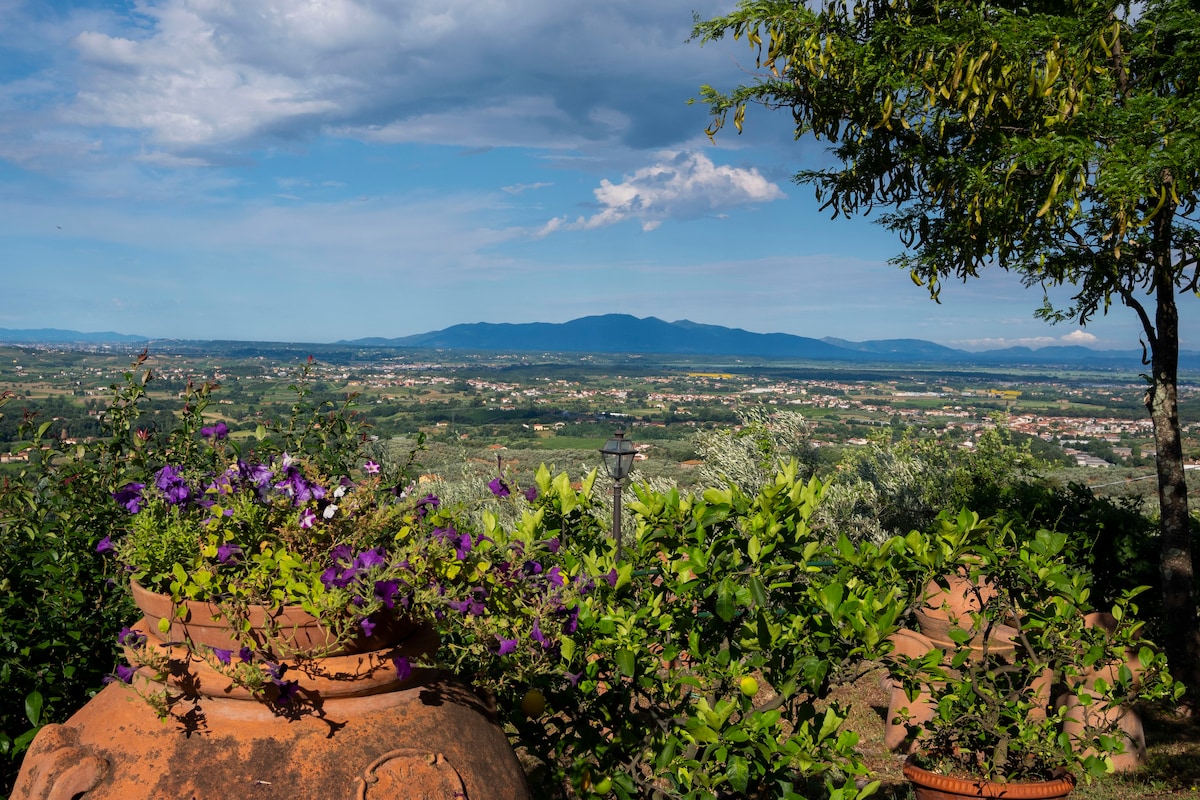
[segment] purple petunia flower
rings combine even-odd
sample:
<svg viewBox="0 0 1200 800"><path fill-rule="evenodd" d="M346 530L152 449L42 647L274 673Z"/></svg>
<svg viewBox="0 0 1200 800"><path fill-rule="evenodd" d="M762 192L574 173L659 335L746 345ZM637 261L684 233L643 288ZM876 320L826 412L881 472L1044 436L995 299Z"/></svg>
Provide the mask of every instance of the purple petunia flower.
<svg viewBox="0 0 1200 800"><path fill-rule="evenodd" d="M543 649L548 649L554 645L543 633L540 628L539 621L535 619L533 625L531 632L531 637L541 645Z"/></svg>
<svg viewBox="0 0 1200 800"><path fill-rule="evenodd" d="M95 549L96 553L106 553L113 552L115 548L110 536L105 535L98 543Z"/></svg>
<svg viewBox="0 0 1200 800"><path fill-rule="evenodd" d="M440 504L439 498L432 494L428 494L416 503L415 511L418 517L423 518L432 510L437 508Z"/></svg>
<svg viewBox="0 0 1200 800"><path fill-rule="evenodd" d="M517 639L507 639L497 635L498 643L497 655L503 656L515 651L517 646Z"/></svg>
<svg viewBox="0 0 1200 800"><path fill-rule="evenodd" d="M130 482L112 493L113 498L131 514L135 514L140 511L144 503L142 492L145 488L145 484L134 482Z"/></svg>
<svg viewBox="0 0 1200 800"><path fill-rule="evenodd" d="M407 681L412 677L413 671L408 657L400 656L393 659L393 663L396 669L399 681Z"/></svg>
<svg viewBox="0 0 1200 800"><path fill-rule="evenodd" d="M231 662L232 654L232 650L225 649L214 647L210 647L211 650L214 656L220 664L229 665Z"/></svg>
<svg viewBox="0 0 1200 800"><path fill-rule="evenodd" d="M244 662L249 662L253 660L253 652L248 646L243 646L239 651L239 659Z"/></svg>
<svg viewBox="0 0 1200 800"><path fill-rule="evenodd" d="M260 489L268 486L273 476L272 470L267 466L263 464L256 464L250 465L240 459L237 463L237 469L239 477L244 481Z"/></svg>
<svg viewBox="0 0 1200 800"><path fill-rule="evenodd" d="M134 675L138 674L138 668L129 666L131 664L116 664L116 673L115 678L125 684L132 684Z"/></svg>
<svg viewBox="0 0 1200 800"><path fill-rule="evenodd" d="M183 480L181 474L177 469L169 465L164 465L156 474L156 486L161 490L167 490L170 486Z"/></svg>
<svg viewBox="0 0 1200 800"><path fill-rule="evenodd" d="M567 618L563 625L563 631L568 634L572 634L576 632L578 628L579 608L578 604L568 608L564 608L557 612L561 615L565 615Z"/></svg>
<svg viewBox="0 0 1200 800"><path fill-rule="evenodd" d="M289 463L285 470L283 479L275 484L275 488L290 496L295 507L303 506L311 500L324 498L326 493L323 487L308 480L297 466Z"/></svg>
<svg viewBox="0 0 1200 800"><path fill-rule="evenodd" d="M382 548L374 548L359 553L355 559L354 566L359 569L365 570L370 568L384 565L386 554Z"/></svg>
<svg viewBox="0 0 1200 800"><path fill-rule="evenodd" d="M156 473L156 486L163 494L167 502L172 505L183 505L190 496L191 492L179 470L167 464Z"/></svg>
<svg viewBox="0 0 1200 800"><path fill-rule="evenodd" d="M472 539L470 535L465 533L460 535L455 543L456 557L460 560L465 560L472 548Z"/></svg>
<svg viewBox="0 0 1200 800"><path fill-rule="evenodd" d="M546 574L547 579L552 586L558 587L562 587L565 582L560 569L558 566L553 566Z"/></svg>
<svg viewBox="0 0 1200 800"><path fill-rule="evenodd" d="M561 546L561 542L558 536L545 540L544 544L547 550L551 554L556 554L559 550Z"/></svg>
<svg viewBox="0 0 1200 800"><path fill-rule="evenodd" d="M217 551L217 559L222 564L238 564L243 553L242 548L235 544L227 542L218 546Z"/></svg>
<svg viewBox="0 0 1200 800"><path fill-rule="evenodd" d="M359 623L364 635L368 637L373 636L377 624L368 618L362 618Z"/></svg>
<svg viewBox="0 0 1200 800"><path fill-rule="evenodd" d="M117 640L119 644L132 648L138 648L143 646L147 643L147 638L141 631L126 626L121 629L118 634Z"/></svg>
<svg viewBox="0 0 1200 800"><path fill-rule="evenodd" d="M531 486L524 491L524 496L527 501L531 502L535 501L538 497L538 491L535 486Z"/></svg>
<svg viewBox="0 0 1200 800"><path fill-rule="evenodd" d="M364 473L371 475L378 474L380 470L380 465L372 460L369 460L364 464L363 469Z"/></svg>
<svg viewBox="0 0 1200 800"><path fill-rule="evenodd" d="M610 586L615 588L618 579L618 575L617 571L614 567L611 571L602 577Z"/></svg>
<svg viewBox="0 0 1200 800"><path fill-rule="evenodd" d="M212 439L215 441L225 439L228 435L228 426L223 422L218 422L214 425L201 428L200 432L203 437Z"/></svg>
<svg viewBox="0 0 1200 800"><path fill-rule="evenodd" d="M452 609L468 616L482 616L485 610L485 606L480 596L475 595L462 601L447 601L447 605Z"/></svg>
<svg viewBox="0 0 1200 800"><path fill-rule="evenodd" d="M316 521L316 515L311 508L304 508L300 514L299 523L299 527L302 529L308 529L313 527Z"/></svg>
<svg viewBox="0 0 1200 800"><path fill-rule="evenodd" d="M511 493L509 488L502 478L498 477L491 481L488 485L489 488L495 496L503 498L504 497L508 497Z"/></svg>
<svg viewBox="0 0 1200 800"><path fill-rule="evenodd" d="M345 568L337 566L331 566L324 571L320 577L322 584L327 588L345 588L355 579L357 572L352 568Z"/></svg>
<svg viewBox="0 0 1200 800"><path fill-rule="evenodd" d="M392 609L395 603L395 597L399 592L399 584L393 580L386 580L384 581L376 581L374 585L374 595L376 599L382 602L385 608Z"/></svg>
<svg viewBox="0 0 1200 800"><path fill-rule="evenodd" d="M276 702L281 705L290 705L299 698L299 685L297 681L293 680L279 680L277 679L270 682L275 685L277 691Z"/></svg>

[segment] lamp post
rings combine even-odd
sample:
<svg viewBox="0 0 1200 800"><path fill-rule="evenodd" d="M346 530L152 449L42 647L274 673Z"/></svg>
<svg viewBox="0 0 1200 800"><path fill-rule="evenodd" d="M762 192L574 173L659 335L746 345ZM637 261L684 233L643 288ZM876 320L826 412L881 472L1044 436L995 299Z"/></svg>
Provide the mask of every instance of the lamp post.
<svg viewBox="0 0 1200 800"><path fill-rule="evenodd" d="M613 481L613 522L612 531L615 544L616 560L620 560L622 556L621 527L621 497L624 480L630 473L636 452L632 442L624 439L624 431L619 430L608 440L600 451L607 473Z"/></svg>

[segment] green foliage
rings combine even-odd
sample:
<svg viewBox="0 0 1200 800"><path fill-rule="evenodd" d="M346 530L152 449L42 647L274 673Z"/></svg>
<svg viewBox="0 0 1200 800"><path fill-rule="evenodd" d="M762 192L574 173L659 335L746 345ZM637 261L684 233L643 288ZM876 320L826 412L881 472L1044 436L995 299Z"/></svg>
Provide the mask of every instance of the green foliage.
<svg viewBox="0 0 1200 800"><path fill-rule="evenodd" d="M1072 641L1086 642L1086 653L1054 661L1066 681L1104 660L1129 641L1124 632L1102 641L1078 623L1093 594L1075 537L965 515L937 520L931 533L874 541L821 517L830 487L781 454L804 441L760 423L727 444L755 453L752 489L733 481L692 494L638 484L627 507L625 558L616 561L603 498L594 496L595 471L577 482L541 466L524 492L510 475L449 492L419 513L412 501L422 492L400 483L412 460L391 464L390 480L410 496L378 525L350 535L354 547L399 547L433 578L410 601L436 620L442 643L436 658L493 697L515 744L539 768L534 780L548 797L777 798L858 798L872 793L846 709L830 701L830 690L889 652L889 639L927 581L965 564L1011 586L995 613L1024 613L1024 633L1038 659ZM171 429L141 428L149 372L125 374L104 417L106 438L67 452L44 450L0 495L4 592L0 596L0 668L11 691L0 709L0 746L18 756L39 724L60 720L85 700L115 664L113 633L135 615L95 546L131 522L112 493L173 463L219 472L235 457L264 459L295 453L327 474L355 475L371 442L351 402L314 394L302 373L289 419L228 441L202 433L211 386L185 386L183 412ZM297 599L330 618L350 604L348 589L325 584L312 563L286 547L256 547L269 535L287 535L290 523L264 517L245 530L222 521L187 523L166 505L124 539L125 555L143 568L142 577L181 598L239 593L252 574L279 574L266 593L281 602ZM1056 501L1022 493L1029 455L996 432L965 455L906 440L871 452L877 479L912 463L904 481L926 516L939 501L1026 505L1030 517L1053 510ZM1077 511L1061 510L1060 526L1116 524L1081 501ZM1055 756L1046 730L1027 728L1006 743L1009 755L1040 742ZM1168 687L1159 655L1145 654L1146 686ZM1027 710L1027 697L993 696L1005 721ZM215 548L230 543L240 546L245 559L221 564ZM1115 614L1132 621L1131 596L1117 592ZM225 495L218 503L246 521L252 512ZM1126 698L1141 690L1121 678L1111 690ZM910 665L913 687L935 666ZM980 710L947 702L945 718ZM883 492L872 496L879 514L893 503Z"/></svg>
<svg viewBox="0 0 1200 800"><path fill-rule="evenodd" d="M800 414L792 411L771 411L767 406L749 406L737 412L741 424L734 428L723 428L698 433L695 438L696 452L705 462L700 474L703 485L736 485L744 492L753 494L771 481L779 469L795 458L810 475L816 458L810 439L813 426Z"/></svg>
<svg viewBox="0 0 1200 800"><path fill-rule="evenodd" d="M28 420L22 430L31 458L29 465L4 477L0 489L0 683L5 687L0 703L0 794L13 782L21 755L41 725L64 719L94 692L115 661L115 643L111 635L131 613L120 588L94 548L114 522L118 509L110 509L109 492L130 467L115 448L60 448L55 440L43 438L52 424ZM122 428L124 409L116 408L105 419L111 430Z"/></svg>
<svg viewBox="0 0 1200 800"><path fill-rule="evenodd" d="M1145 403L1154 422L1158 471L1164 607L1181 623L1166 642L1176 670L1200 684L1200 621L1193 592L1191 541L1178 409L1179 311L1176 298L1200 292L1200 91L1200 10L1187 0L1028 2L1009 4L975 0L869 2L826 0L811 4L776 0L744 0L732 14L696 23L696 39L746 38L761 70L753 82L726 94L704 85L700 93L713 114L710 137L731 117L739 131L750 103L790 111L796 136L827 140L836 166L797 173L836 218L889 209L875 217L898 235L906 250L893 260L936 300L945 279L971 279L990 266L1016 272L1027 286L1043 289L1042 319L1085 323L1117 302L1130 308L1141 323L1149 388ZM1071 287L1069 302L1051 301L1049 287Z"/></svg>
<svg viewBox="0 0 1200 800"><path fill-rule="evenodd" d="M956 517L944 514L930 534L910 533L895 549L898 570L907 576L914 606L930 604L925 586L932 580L954 594L956 584L969 586L966 609L950 613L949 640L922 656L892 658L892 672L914 702L922 692L933 711L932 720L910 726L922 764L931 770L1005 780L1045 780L1061 769L1096 777L1108 771L1107 756L1122 750L1122 738L1116 722L1084 718L1089 707L1178 699L1183 689L1167 673L1165 657L1143 639L1133 600L1143 589L1124 590L1108 609L1112 627L1089 623L1085 615L1092 611L1090 577L1065 557L1070 535L1043 529L1031 531L1013 523L963 511ZM1074 734L1064 726L1071 720L1081 724ZM1134 653L1137 675L1126 663ZM958 576L960 583L947 582L947 576Z"/></svg>
<svg viewBox="0 0 1200 800"><path fill-rule="evenodd" d="M595 585L581 596L577 628L563 637L551 658L532 665L518 653L508 660L478 662L473 654L483 650L467 628L445 629L456 668L493 690L503 715L516 730L515 744L541 763L542 785L569 784L585 796L607 781L616 797L708 798L731 795L753 797L866 796L853 781L866 773L857 751L858 734L845 728L846 709L826 701L833 684L854 678L863 661L881 654L903 608L884 549L843 539L834 548L821 545L808 525L822 490L820 482L800 480L794 462L752 497L735 487L706 490L701 497L639 487L630 508L637 532L620 563L613 560L611 540L589 514L591 480L577 492L563 475L538 474L538 511L522 524L562 539L563 547L540 563L552 563L568 576L592 576ZM519 703L531 686L547 698L548 713L528 719ZM520 626L521 609L513 608L512 624Z"/></svg>
<svg viewBox="0 0 1200 800"><path fill-rule="evenodd" d="M733 14L698 24L695 35L703 40L743 36L757 56L758 81L726 95L706 86L701 93L714 114L713 135L731 114L739 130L749 102L792 111L796 135L828 140L841 167L799 173L798 180L812 184L835 216L869 212L877 204L897 209L883 219L909 249L895 260L936 295L942 278L971 276L992 263L1021 272L1030 285L1068 283L1078 288L1074 303L1067 309L1046 309L1047 317L1084 319L1106 310L1113 297L1135 306L1134 289L1192 285L1191 268L1200 254L1193 211L1200 186L1200 142L1194 133L1200 116L1198 27L1200 13L1186 3L1158 0L1132 13L1127 4L1108 0L1010 5L964 0L935 4L904 2L885 4L826 0L814 6L771 0L744 1Z"/></svg>
<svg viewBox="0 0 1200 800"><path fill-rule="evenodd" d="M942 511L967 507L988 514L1005 507L1007 498L1023 489L1044 463L1034 457L1026 443L1018 444L1009 430L1002 425L983 431L971 448L959 448L948 442L904 436L898 441L876 440L864 447L850 450L830 477L826 500L817 514L822 526L854 537L881 541L889 536L928 528Z"/></svg>

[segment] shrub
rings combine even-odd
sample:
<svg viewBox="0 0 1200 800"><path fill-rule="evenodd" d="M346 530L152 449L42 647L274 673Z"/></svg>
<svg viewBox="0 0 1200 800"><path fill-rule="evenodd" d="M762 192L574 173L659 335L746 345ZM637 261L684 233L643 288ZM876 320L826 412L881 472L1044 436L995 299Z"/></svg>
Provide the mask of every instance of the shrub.
<svg viewBox="0 0 1200 800"><path fill-rule="evenodd" d="M583 795L611 790L619 798L804 797L816 789L849 798L861 796L855 781L866 773L857 751L857 734L844 728L846 710L828 701L831 686L855 677L864 660L878 655L903 608L887 565L887 553L874 545L824 547L808 525L823 489L818 481L800 481L794 462L753 496L735 487L708 490L698 497L639 488L631 508L636 532L621 563L613 561L611 541L590 513L590 478L576 491L564 476L538 472L536 509L521 524L563 542L552 563L567 576L596 576L583 596L576 629L553 646L539 663L513 652L510 662L475 659L489 643L471 641L470 628L448 629L445 654L458 670L493 690L503 717L514 727L514 744L539 765L539 786L570 786ZM531 690L545 700L546 713L529 716L526 700Z"/></svg>

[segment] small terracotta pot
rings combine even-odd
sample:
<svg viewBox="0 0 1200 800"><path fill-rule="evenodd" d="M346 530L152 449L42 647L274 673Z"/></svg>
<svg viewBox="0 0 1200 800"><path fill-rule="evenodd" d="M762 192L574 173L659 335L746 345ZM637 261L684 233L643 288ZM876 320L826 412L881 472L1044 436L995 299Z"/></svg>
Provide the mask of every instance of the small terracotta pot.
<svg viewBox="0 0 1200 800"><path fill-rule="evenodd" d="M1007 800L1042 800L1067 797L1072 791L1075 785L1074 777L1068 774L1054 780L1041 782L992 782L987 780L950 777L931 772L915 765L910 757L903 769L905 776L911 783L916 800L962 800L972 798L1003 798Z"/></svg>

